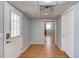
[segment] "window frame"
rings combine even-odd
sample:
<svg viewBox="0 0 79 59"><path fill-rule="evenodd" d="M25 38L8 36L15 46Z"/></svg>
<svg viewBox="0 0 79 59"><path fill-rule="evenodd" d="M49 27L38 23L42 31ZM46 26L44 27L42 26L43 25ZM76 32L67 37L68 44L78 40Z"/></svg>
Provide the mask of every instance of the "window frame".
<svg viewBox="0 0 79 59"><path fill-rule="evenodd" d="M16 38L21 36L21 16L15 12L11 11L10 12L10 39ZM19 16L20 22L20 27L19 31L20 29L20 34L12 37L11 35L12 33L11 34L11 29L12 23L11 25L12 21L11 23L12 19L11 21L12 17L11 19L12 16L11 15L12 13L18 16ZM14 19L14 18L13 17L13 19Z"/></svg>

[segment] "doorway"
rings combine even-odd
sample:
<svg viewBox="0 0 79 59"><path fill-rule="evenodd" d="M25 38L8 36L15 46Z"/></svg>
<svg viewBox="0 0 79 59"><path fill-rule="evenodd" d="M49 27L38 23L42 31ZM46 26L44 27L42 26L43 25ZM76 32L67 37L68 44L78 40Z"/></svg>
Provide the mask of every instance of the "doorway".
<svg viewBox="0 0 79 59"><path fill-rule="evenodd" d="M45 44L48 44L46 45L50 44L50 45L55 43L55 39L56 31L56 22L54 21L44 21L44 32L45 40Z"/></svg>

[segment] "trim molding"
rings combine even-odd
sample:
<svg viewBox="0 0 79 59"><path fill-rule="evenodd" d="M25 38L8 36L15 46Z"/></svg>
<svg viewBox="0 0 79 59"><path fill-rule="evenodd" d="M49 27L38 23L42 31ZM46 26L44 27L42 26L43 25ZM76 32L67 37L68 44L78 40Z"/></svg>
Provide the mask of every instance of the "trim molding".
<svg viewBox="0 0 79 59"><path fill-rule="evenodd" d="M45 42L37 42L39 43L35 42L31 42L30 44L45 44Z"/></svg>
<svg viewBox="0 0 79 59"><path fill-rule="evenodd" d="M67 58L70 58L66 51L64 51L62 47L61 47L56 43L55 43L57 47L67 55Z"/></svg>
<svg viewBox="0 0 79 59"><path fill-rule="evenodd" d="M61 48L63 47L61 47L56 43L55 43L60 50L63 51L65 51Z"/></svg>
<svg viewBox="0 0 79 59"><path fill-rule="evenodd" d="M22 53L26 50L33 44L45 44L43 43L31 43L27 45L21 52Z"/></svg>
<svg viewBox="0 0 79 59"><path fill-rule="evenodd" d="M28 44L21 52L21 54L31 46L31 44Z"/></svg>

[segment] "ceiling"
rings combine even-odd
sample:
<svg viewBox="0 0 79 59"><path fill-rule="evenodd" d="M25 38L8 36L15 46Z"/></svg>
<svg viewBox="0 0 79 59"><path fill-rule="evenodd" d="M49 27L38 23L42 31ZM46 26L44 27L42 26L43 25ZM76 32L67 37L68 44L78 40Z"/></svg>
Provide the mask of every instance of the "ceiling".
<svg viewBox="0 0 79 59"><path fill-rule="evenodd" d="M54 1L50 2L40 1L8 1L8 3L9 3L18 9L26 15L30 17L31 18L42 18L46 19L51 18L57 18L59 16L70 7L78 2L76 1ZM41 7L39 6L53 6L53 10L52 11L48 11L48 8L47 10L46 8L47 11L41 11L40 9Z"/></svg>

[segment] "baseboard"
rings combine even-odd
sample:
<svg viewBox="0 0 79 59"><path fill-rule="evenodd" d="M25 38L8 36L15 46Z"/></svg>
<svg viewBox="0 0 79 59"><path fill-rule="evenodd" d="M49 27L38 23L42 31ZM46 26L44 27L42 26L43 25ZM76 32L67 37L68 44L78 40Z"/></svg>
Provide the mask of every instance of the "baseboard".
<svg viewBox="0 0 79 59"><path fill-rule="evenodd" d="M20 52L22 53L29 48L30 45L31 47L31 44L29 44Z"/></svg>
<svg viewBox="0 0 79 59"><path fill-rule="evenodd" d="M45 44L43 43L31 43L29 44L25 47L26 48L22 50L21 53L22 53L30 47L28 46L31 46L33 44Z"/></svg>
<svg viewBox="0 0 79 59"><path fill-rule="evenodd" d="M58 48L62 51L63 51L62 47L61 47L56 43L55 43Z"/></svg>
<svg viewBox="0 0 79 59"><path fill-rule="evenodd" d="M44 43L30 43L33 44L46 44Z"/></svg>
<svg viewBox="0 0 79 59"><path fill-rule="evenodd" d="M61 47L56 43L55 43L58 48L66 54L67 58L70 58L67 53L67 52L62 49L62 47Z"/></svg>

